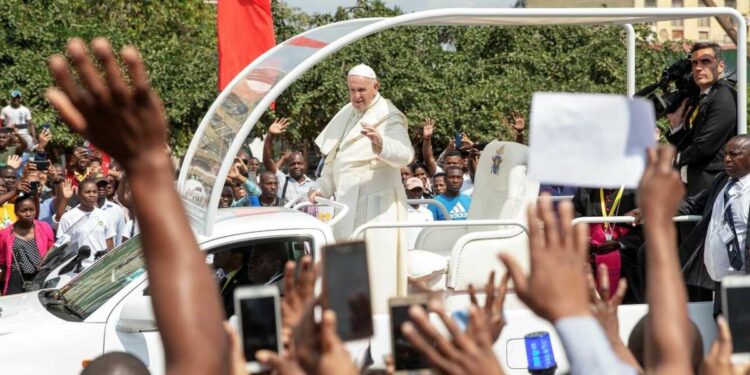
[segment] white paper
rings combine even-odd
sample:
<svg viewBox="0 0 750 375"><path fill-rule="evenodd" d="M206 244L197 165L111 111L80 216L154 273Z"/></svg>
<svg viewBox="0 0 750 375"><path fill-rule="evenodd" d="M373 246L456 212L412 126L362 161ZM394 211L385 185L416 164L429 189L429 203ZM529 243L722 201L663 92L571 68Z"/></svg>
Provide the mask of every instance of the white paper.
<svg viewBox="0 0 750 375"><path fill-rule="evenodd" d="M530 122L529 179L549 184L580 187L637 188L645 166L647 148L655 146L655 118L652 102L638 98L632 99L624 96L603 94L535 93L532 99Z"/></svg>

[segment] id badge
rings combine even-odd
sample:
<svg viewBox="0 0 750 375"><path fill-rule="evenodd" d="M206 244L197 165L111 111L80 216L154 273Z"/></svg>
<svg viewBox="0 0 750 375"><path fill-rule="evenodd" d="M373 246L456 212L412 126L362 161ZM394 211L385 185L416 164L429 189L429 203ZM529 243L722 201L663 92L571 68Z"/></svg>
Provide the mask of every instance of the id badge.
<svg viewBox="0 0 750 375"><path fill-rule="evenodd" d="M719 228L718 233L721 240L724 244L729 244L734 240L735 236L729 225L723 225Z"/></svg>
<svg viewBox="0 0 750 375"><path fill-rule="evenodd" d="M613 234L608 232L605 232L604 234L606 241L611 241L613 238Z"/></svg>

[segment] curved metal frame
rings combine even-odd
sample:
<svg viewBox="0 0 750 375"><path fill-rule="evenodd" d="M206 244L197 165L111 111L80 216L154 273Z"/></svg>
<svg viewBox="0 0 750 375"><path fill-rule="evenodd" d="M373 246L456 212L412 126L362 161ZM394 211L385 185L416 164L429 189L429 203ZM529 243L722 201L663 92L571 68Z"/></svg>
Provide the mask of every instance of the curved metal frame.
<svg viewBox="0 0 750 375"><path fill-rule="evenodd" d="M673 19L698 18L709 16L729 16L736 22L738 31L737 62L738 96L738 132L746 134L746 58L746 23L744 17L733 8L653 8L523 9L502 8L492 9L441 9L412 13L386 19L357 19L329 25L307 31L293 39L337 25L362 23L364 26L334 40L304 59L268 90L245 120L224 154L209 197L204 207L196 205L198 209L206 211L192 217L196 231L206 235L211 233L221 191L217 186L224 183L233 159L257 121L276 98L301 75L327 56L352 43L369 35L398 26L439 25L452 26L485 25L593 24L628 25L634 23ZM267 58L289 45L290 41L286 41L267 52L242 71L219 96L202 121L185 156L177 185L182 194L188 174L188 170L201 142L203 134L221 103L244 78ZM628 94L634 91L635 77L630 75L635 63L634 36L628 28Z"/></svg>

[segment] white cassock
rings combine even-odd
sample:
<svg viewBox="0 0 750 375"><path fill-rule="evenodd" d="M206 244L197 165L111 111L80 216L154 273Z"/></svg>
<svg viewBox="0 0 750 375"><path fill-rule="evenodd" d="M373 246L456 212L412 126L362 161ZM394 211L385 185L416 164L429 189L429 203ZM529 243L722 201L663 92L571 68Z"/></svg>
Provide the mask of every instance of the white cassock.
<svg viewBox="0 0 750 375"><path fill-rule="evenodd" d="M408 124L406 117L389 101L377 94L370 107L363 112L358 111L349 103L339 111L315 140L322 153L327 155L321 176L317 181L321 195L325 197L335 196L336 200L349 206L349 213L333 227L334 235L338 241L346 240L361 225L371 222L407 221L406 195L399 170L412 160L414 152L407 132ZM374 312L387 312L387 298L406 294L406 234L404 230L379 229L366 231L367 236ZM374 153L370 139L361 134L362 123L374 126L382 138L382 151L378 156Z"/></svg>

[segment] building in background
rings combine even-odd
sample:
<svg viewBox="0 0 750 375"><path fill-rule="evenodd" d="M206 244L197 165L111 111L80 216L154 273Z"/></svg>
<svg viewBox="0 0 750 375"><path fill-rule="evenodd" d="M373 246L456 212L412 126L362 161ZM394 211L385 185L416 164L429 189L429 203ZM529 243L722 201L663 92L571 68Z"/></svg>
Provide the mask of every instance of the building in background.
<svg viewBox="0 0 750 375"><path fill-rule="evenodd" d="M707 18L678 20L657 22L651 25L659 41L687 39L693 41L714 41L731 48L732 41L719 24L715 18ZM660 8L681 7L704 7L703 0L527 0L527 7L531 8L550 7L606 7L610 8L623 7L635 7L639 8L648 7ZM750 10L750 0L713 0L717 5L734 8L747 17Z"/></svg>

